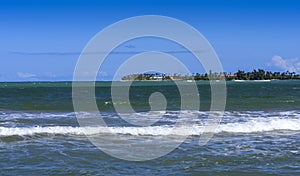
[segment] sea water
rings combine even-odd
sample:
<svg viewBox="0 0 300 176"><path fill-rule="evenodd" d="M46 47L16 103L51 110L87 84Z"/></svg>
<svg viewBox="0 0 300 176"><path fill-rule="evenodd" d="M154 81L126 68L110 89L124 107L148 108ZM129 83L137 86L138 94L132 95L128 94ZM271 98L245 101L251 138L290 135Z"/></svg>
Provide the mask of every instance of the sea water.
<svg viewBox="0 0 300 176"><path fill-rule="evenodd" d="M120 114L115 111L111 96L110 82L97 82L95 90L96 100L101 115L108 127L98 126L97 125L81 127L78 122L72 104L72 82L39 82L17 83L0 83L0 175L142 175L250 175L300 175L300 81L274 81L267 82L227 82L227 103L221 123L214 131L214 137L205 145L199 147L199 142L209 111L211 100L210 85L208 81L196 81L199 90L200 100L200 108L198 112L180 109L180 95L176 86L172 81L134 82L130 89L130 104L136 112ZM89 141L89 136L98 135L109 138L112 134L128 140L138 136L143 140L150 138L157 138L161 141L156 145L169 145L164 143L164 139L169 136L170 132L178 120L188 121L194 118L194 125L188 128L183 127L172 136L190 135L187 139L172 152L164 156L148 161L126 161L111 156L103 152ZM158 91L165 95L168 103L166 111L156 111L153 115L146 113L150 110L149 97L152 93ZM156 123L150 126L141 126L131 125L119 117L124 116L137 120L141 117L148 119L158 118ZM83 118L89 118L96 112L84 112ZM122 151L122 146L109 146L116 150ZM139 152L147 152L147 147L141 148ZM182 118L177 119L180 111ZM186 87L193 83L187 82Z"/></svg>

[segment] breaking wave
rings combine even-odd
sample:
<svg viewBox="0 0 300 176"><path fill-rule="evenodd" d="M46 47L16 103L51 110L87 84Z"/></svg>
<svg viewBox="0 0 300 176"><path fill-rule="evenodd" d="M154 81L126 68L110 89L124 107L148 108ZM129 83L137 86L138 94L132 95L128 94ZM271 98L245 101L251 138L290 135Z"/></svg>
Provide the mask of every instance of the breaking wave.
<svg viewBox="0 0 300 176"><path fill-rule="evenodd" d="M204 127L199 125L195 125L192 127L184 127L186 126L179 127L175 130L173 130L173 126L164 125L162 126L136 127L83 127L61 126L47 126L43 127L39 126L33 127L0 127L0 136L10 136L17 135L21 136L30 135L42 134L65 135L104 135L108 133L112 134L131 135L163 136L170 135L201 135ZM221 133L225 132L230 133L254 133L274 131L285 130L296 131L300 131L300 119L284 119L277 118L273 119L253 119L249 121L243 122L226 123L220 124L218 128L209 132Z"/></svg>

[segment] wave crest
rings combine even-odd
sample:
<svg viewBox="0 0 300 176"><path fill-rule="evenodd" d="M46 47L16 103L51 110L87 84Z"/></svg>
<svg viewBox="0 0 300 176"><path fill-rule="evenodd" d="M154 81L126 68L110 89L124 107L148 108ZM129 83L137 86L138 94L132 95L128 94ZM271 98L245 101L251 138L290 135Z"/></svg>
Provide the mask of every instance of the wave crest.
<svg viewBox="0 0 300 176"><path fill-rule="evenodd" d="M178 135L201 135L203 130L203 126L196 125L191 128L183 126L178 128L174 131L172 126L165 125L163 126L135 127L79 127L65 126L27 127L0 127L0 136L10 136L17 135L22 136L29 135L42 134L65 135L93 135L110 133L112 134L135 135L157 136ZM267 120L257 119L252 121L220 124L218 128L209 132L221 133L225 132L230 133L253 133L273 131L284 130L296 131L300 131L300 119L277 119Z"/></svg>

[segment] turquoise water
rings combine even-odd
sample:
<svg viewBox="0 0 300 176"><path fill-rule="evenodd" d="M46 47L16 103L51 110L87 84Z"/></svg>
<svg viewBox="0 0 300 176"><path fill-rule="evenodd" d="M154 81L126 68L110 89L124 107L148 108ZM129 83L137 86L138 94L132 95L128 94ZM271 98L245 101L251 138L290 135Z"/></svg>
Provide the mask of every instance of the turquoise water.
<svg viewBox="0 0 300 176"><path fill-rule="evenodd" d="M300 175L300 81L242 82L227 82L227 103L223 119L214 136L205 146L198 145L201 130L210 106L210 86L208 81L197 81L200 98L200 110L196 115L195 125L189 133L190 137L185 142L170 153L164 156L153 160L140 162L126 161L112 157L101 151L89 141L76 119L72 104L72 82L41 82L19 83L0 83L0 175L139 175L228 175ZM136 112L126 115L133 118L143 115L151 109L148 100L151 94L158 91L164 94L168 102L167 111L156 111L161 117L160 121L149 128L133 126L123 121L115 111L110 94L110 88L111 82L97 82L95 91L97 104L105 121L113 133L118 135L122 138L130 140L136 136L140 136L144 139L153 138L161 139L162 145L164 140L166 131L176 122L178 113L180 109L180 95L173 81L157 82L134 82L130 90L130 103ZM94 135L109 136L100 127L90 127L88 135ZM182 113L185 119L195 118L195 114L185 109ZM123 146L109 146L121 151ZM94 112L85 112L86 117L92 116ZM147 152L147 148L141 148L141 152ZM145 118L153 118L151 115ZM187 81L186 86L190 85Z"/></svg>

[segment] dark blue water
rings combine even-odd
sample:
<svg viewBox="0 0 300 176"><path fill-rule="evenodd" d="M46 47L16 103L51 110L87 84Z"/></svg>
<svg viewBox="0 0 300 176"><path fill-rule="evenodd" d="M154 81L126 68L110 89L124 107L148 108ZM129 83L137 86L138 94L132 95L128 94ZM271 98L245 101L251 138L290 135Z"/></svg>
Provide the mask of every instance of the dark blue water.
<svg viewBox="0 0 300 176"><path fill-rule="evenodd" d="M176 138L188 133L189 137L183 143L170 153L161 157L147 161L126 161L111 156L97 148L90 140L89 136L99 136L108 141L114 135L125 141L146 141L158 139L157 146L167 146L168 132L177 121L180 108L180 95L174 83L170 82L135 82L130 89L130 103L136 113L120 114L136 120L141 117L150 119L160 117L158 122L149 127L130 125L120 118L119 114L115 111L110 94L110 82L97 82L95 91L97 104L103 118L109 127L109 133L102 127L95 126L87 127L80 127L76 118L72 103L72 88L70 82L46 83L0 83L0 175L146 175L252 175L300 175L300 81L243 82L227 82L227 102L224 116L221 123L215 131L214 137L205 145L199 146L199 140L203 126L209 112L211 92L209 82L197 81L200 97L200 111L196 113L188 110L182 111L182 120L194 119L194 126L187 130L183 129L172 136ZM168 102L167 111L157 111L152 115L146 113L151 109L148 101L150 94L158 91L165 95ZM127 155L134 155L134 151L124 149L129 145L115 142L115 146L109 144L107 148L114 149L117 153ZM83 112L86 119L93 116L95 112ZM140 147L138 152L150 153L147 147Z"/></svg>

